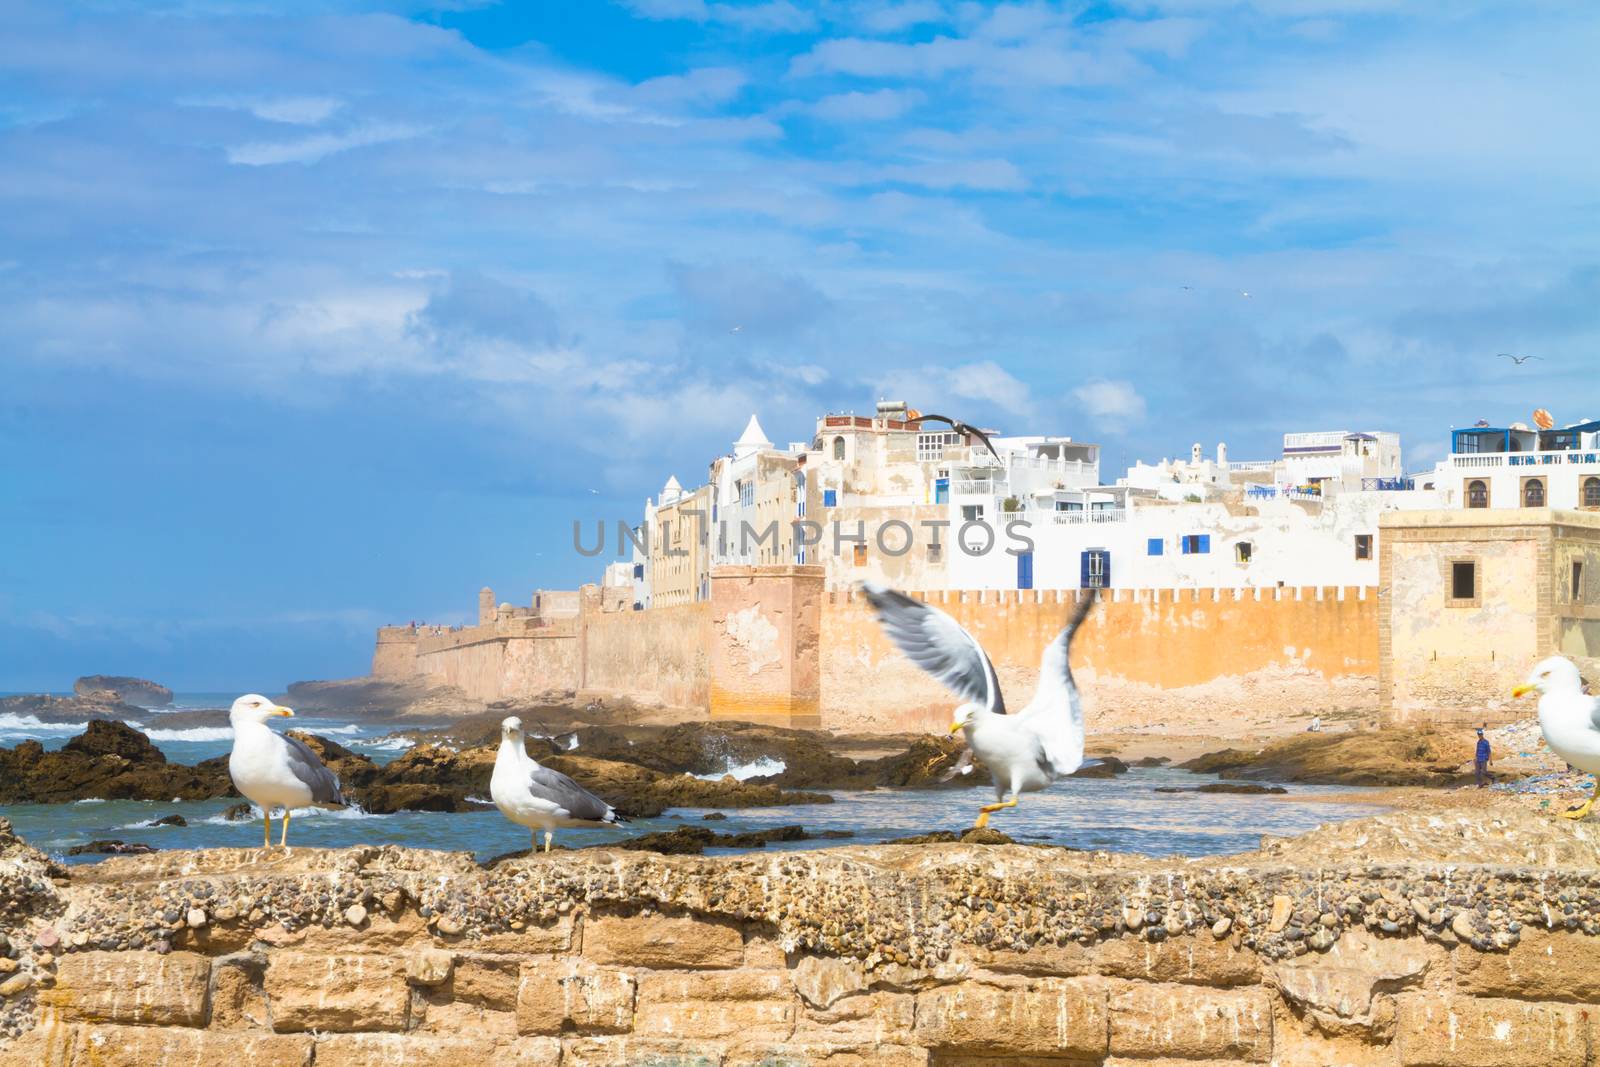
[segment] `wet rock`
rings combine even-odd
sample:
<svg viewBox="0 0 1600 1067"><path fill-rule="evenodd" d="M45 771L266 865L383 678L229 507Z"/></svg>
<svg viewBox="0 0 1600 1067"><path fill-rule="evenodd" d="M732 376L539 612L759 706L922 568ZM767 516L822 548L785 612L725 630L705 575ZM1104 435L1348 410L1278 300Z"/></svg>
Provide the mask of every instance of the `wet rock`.
<svg viewBox="0 0 1600 1067"><path fill-rule="evenodd" d="M975 827L964 832L959 839L962 844L998 845L1015 844L1014 840L1005 834L990 827L979 828Z"/></svg>
<svg viewBox="0 0 1600 1067"><path fill-rule="evenodd" d="M254 808L252 804L247 802L232 805L225 809L221 817L228 821L242 821L251 819L254 815Z"/></svg>
<svg viewBox="0 0 1600 1067"><path fill-rule="evenodd" d="M149 845L136 842L130 843L115 839L94 840L86 844L73 846L68 849L66 855L87 855L96 854L119 855L139 855L152 853L159 850Z"/></svg>
<svg viewBox="0 0 1600 1067"><path fill-rule="evenodd" d="M1083 766L1068 776L1074 778L1109 779L1128 772L1128 765L1116 757L1104 756Z"/></svg>
<svg viewBox="0 0 1600 1067"><path fill-rule="evenodd" d="M725 820L727 817L723 812L711 812L702 816L702 820L707 821Z"/></svg>
<svg viewBox="0 0 1600 1067"><path fill-rule="evenodd" d="M154 800L197 799L225 795L231 786L224 765L207 768L171 764L143 734L119 721L91 720L83 733L69 740L60 750L47 752L38 741L25 741L11 749L0 749L0 804L62 802L89 798Z"/></svg>
<svg viewBox="0 0 1600 1067"><path fill-rule="evenodd" d="M1300 733L1277 740L1259 750L1227 749L1202 755L1178 766L1191 771L1216 774L1224 778L1267 780L1303 783L1385 786L1446 786L1471 781L1470 771L1462 770L1467 754L1459 737L1434 728L1384 728L1334 733Z"/></svg>
<svg viewBox="0 0 1600 1067"><path fill-rule="evenodd" d="M188 823L184 816L177 814L172 814L150 821L147 825L151 827L168 826L187 827Z"/></svg>
<svg viewBox="0 0 1600 1067"><path fill-rule="evenodd" d="M1240 795L1278 795L1287 794L1288 790L1280 786L1271 786L1249 783L1218 782L1191 787L1178 787L1172 786L1156 787L1154 791L1160 793L1242 794Z"/></svg>
<svg viewBox="0 0 1600 1067"><path fill-rule="evenodd" d="M646 835L599 847L604 848L617 848L630 851L649 851L664 854L702 854L706 848L758 849L770 842L787 842L811 840L821 838L848 838L854 835L847 831L826 831L811 834L798 824L770 829L734 834L720 834L705 827L685 826L671 831Z"/></svg>

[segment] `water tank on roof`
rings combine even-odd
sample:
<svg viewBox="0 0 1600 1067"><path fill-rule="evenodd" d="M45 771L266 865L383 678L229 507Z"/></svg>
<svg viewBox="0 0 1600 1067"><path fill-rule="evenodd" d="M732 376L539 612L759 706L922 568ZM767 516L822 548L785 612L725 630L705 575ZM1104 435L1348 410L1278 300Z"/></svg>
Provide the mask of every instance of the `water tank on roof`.
<svg viewBox="0 0 1600 1067"><path fill-rule="evenodd" d="M877 414L881 417L904 418L908 410L906 401L900 400L896 401L882 400L877 403Z"/></svg>

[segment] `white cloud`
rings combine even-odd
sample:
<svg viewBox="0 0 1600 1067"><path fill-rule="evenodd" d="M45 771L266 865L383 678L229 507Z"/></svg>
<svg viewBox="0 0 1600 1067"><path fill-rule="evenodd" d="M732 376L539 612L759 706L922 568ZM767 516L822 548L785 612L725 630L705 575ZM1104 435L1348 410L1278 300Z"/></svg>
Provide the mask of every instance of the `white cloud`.
<svg viewBox="0 0 1600 1067"><path fill-rule="evenodd" d="M295 141L279 142L250 142L230 148L227 152L229 162L242 165L261 166L291 163L312 163L328 156L351 149L407 139L424 132L420 127L395 123L377 123L354 128L344 133L315 134Z"/></svg>
<svg viewBox="0 0 1600 1067"><path fill-rule="evenodd" d="M655 20L675 20L732 25L747 30L775 33L800 32L814 28L816 17L787 0L774 0L753 4L723 3L707 3L702 0L624 0L624 5L639 17Z"/></svg>
<svg viewBox="0 0 1600 1067"><path fill-rule="evenodd" d="M317 125L344 106L341 100L329 97L281 97L254 102L249 107L251 113L265 120L282 123L300 125Z"/></svg>
<svg viewBox="0 0 1600 1067"><path fill-rule="evenodd" d="M1146 413L1146 401L1129 381L1100 379L1091 381L1072 390L1072 398L1083 410L1084 415L1104 427L1141 421Z"/></svg>
<svg viewBox="0 0 1600 1067"><path fill-rule="evenodd" d="M844 122L855 122L859 121L878 122L897 119L926 99L922 93L914 90L900 90L885 88L874 91L855 91L826 96L811 105L809 110L812 115L825 121Z"/></svg>
<svg viewBox="0 0 1600 1067"><path fill-rule="evenodd" d="M891 34L919 25L945 22L947 15L941 5L930 0L907 0L899 3L873 3L860 5L851 11L848 20L863 32L878 34Z"/></svg>

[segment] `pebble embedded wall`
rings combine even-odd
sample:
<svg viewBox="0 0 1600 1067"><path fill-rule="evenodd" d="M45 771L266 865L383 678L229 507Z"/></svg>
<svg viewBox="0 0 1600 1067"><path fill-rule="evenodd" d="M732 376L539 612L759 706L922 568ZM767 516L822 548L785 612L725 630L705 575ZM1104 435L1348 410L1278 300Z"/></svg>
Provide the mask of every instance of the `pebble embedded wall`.
<svg viewBox="0 0 1600 1067"><path fill-rule="evenodd" d="M485 872L462 854L374 848L277 854L231 849L115 860L76 872L29 926L9 922L4 933L26 952L25 982L0 1002L17 1036L0 1037L0 1064L42 1067L216 1067L244 1064L351 1067L405 1064L636 1065L981 1067L998 1062L1058 1065L1375 1064L1399 1067L1590 1067L1597 1023L1588 1007L1600 996L1600 941L1593 923L1600 882L1595 872L1423 863L1315 869L1221 862L1156 869L1023 847L897 847L710 859L599 852L519 859Z"/></svg>

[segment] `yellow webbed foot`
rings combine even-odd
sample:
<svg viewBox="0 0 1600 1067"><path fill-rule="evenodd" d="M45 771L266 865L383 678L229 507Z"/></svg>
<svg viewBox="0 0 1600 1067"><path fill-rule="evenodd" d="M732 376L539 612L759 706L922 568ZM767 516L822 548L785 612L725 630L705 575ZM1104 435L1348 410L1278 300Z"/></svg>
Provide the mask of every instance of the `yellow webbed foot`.
<svg viewBox="0 0 1600 1067"><path fill-rule="evenodd" d="M983 828L987 826L990 816L990 812L986 810L982 810L974 825L974 828Z"/></svg>
<svg viewBox="0 0 1600 1067"><path fill-rule="evenodd" d="M1577 820L1585 818L1591 813L1595 803L1593 799L1575 807L1559 813L1560 817L1568 819Z"/></svg>

